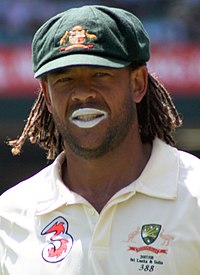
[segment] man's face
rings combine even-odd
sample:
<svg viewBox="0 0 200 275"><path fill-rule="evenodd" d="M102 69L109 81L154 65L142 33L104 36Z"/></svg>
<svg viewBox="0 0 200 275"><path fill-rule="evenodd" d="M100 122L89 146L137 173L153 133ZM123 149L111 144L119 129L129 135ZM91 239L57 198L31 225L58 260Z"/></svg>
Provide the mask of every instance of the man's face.
<svg viewBox="0 0 200 275"><path fill-rule="evenodd" d="M49 109L53 116L56 125L64 141L66 149L71 150L76 154L86 159L101 157L118 147L125 139L132 128L136 119L136 109L133 97L130 75L130 71L128 68L120 69L111 69L100 67L80 66L78 67L71 67L67 69L53 72L48 74L47 83L48 98L47 103Z"/></svg>

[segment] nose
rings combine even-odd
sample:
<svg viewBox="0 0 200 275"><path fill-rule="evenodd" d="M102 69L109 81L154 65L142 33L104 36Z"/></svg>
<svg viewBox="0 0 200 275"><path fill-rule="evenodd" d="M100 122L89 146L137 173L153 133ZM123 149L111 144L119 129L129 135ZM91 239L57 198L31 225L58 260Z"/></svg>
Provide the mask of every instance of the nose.
<svg viewBox="0 0 200 275"><path fill-rule="evenodd" d="M77 81L72 94L72 100L75 101L80 101L85 102L89 100L94 99L96 96L96 92L92 89L89 81L81 80L79 81Z"/></svg>

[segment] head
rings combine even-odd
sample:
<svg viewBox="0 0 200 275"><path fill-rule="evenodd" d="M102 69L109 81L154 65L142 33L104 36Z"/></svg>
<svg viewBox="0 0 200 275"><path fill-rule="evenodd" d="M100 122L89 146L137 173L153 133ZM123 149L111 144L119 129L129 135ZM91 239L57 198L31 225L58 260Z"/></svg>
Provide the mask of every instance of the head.
<svg viewBox="0 0 200 275"><path fill-rule="evenodd" d="M47 83L49 75L59 70L68 68L85 66L90 68L101 67L117 70L117 69L133 71L145 66L150 57L149 38L142 24L138 18L129 12L119 9L102 6L85 6L77 9L71 9L52 18L43 25L37 32L34 37L32 46L33 66L35 77L39 79L40 83ZM146 78L148 83L144 93L140 101L136 102L137 117L140 131L140 136L143 143L152 142L156 136L173 146L174 142L172 134L176 127L180 125L181 121L168 93L160 83L152 76L149 73ZM12 153L19 153L24 142L28 138L33 143L38 143L43 148L48 151L48 158L53 160L64 148L64 138L48 106L44 90L45 85L41 85L41 90L28 118L27 123L21 136L18 140L9 142L14 148Z"/></svg>

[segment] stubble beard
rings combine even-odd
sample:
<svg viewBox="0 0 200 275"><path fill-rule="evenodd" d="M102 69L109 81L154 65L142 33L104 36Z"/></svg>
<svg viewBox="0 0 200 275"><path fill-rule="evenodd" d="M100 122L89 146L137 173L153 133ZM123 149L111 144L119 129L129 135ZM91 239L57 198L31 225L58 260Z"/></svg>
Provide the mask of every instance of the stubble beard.
<svg viewBox="0 0 200 275"><path fill-rule="evenodd" d="M104 138L102 142L98 147L94 149L84 148L79 145L78 138L71 134L67 125L67 123L63 125L55 112L53 115L56 126L63 139L64 143L67 143L70 148L76 155L81 157L85 159L95 159L99 158L112 151L120 145L124 140L128 134L130 130L135 119L134 106L130 97L126 97L123 103L120 108L117 116L112 120L112 124L108 128Z"/></svg>

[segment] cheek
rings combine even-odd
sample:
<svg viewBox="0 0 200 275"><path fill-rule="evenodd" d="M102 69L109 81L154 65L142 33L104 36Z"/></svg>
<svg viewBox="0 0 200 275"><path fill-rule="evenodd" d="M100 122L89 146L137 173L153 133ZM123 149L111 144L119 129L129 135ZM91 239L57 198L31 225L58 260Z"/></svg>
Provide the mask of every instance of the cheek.
<svg viewBox="0 0 200 275"><path fill-rule="evenodd" d="M59 120L63 120L64 114L65 116L64 106L64 102L62 100L58 100L57 96L54 100L54 97L51 97L51 102L48 106L47 104L48 110L53 116L54 118L55 116L59 118L61 119Z"/></svg>
<svg viewBox="0 0 200 275"><path fill-rule="evenodd" d="M51 110L51 112L54 112L61 113L65 111L67 104L68 101L67 94L61 91L57 91L55 88L53 91L51 89L49 93L50 102L50 106L49 106Z"/></svg>

